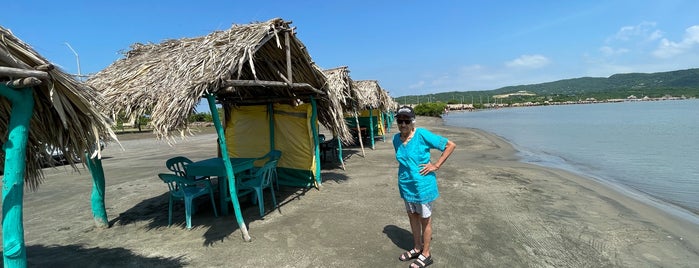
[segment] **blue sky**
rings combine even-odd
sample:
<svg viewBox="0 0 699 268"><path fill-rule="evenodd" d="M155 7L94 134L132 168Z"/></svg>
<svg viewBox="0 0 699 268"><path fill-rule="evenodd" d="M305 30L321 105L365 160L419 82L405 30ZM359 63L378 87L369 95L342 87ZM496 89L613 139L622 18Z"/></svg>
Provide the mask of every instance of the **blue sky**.
<svg viewBox="0 0 699 268"><path fill-rule="evenodd" d="M306 45L313 60L322 68L348 66L353 80L375 80L394 97L452 91L490 90L506 86L539 83L586 76L606 77L616 73L669 71L699 67L699 1L645 1L641 0L575 1L364 1L216 1L212 0L184 1L11 1L4 3L0 24L67 72L78 74L77 60L67 43L79 54L81 74L98 73L116 60L134 43L159 43L167 39L200 36L238 24L262 21L277 17L293 21L300 40Z"/></svg>

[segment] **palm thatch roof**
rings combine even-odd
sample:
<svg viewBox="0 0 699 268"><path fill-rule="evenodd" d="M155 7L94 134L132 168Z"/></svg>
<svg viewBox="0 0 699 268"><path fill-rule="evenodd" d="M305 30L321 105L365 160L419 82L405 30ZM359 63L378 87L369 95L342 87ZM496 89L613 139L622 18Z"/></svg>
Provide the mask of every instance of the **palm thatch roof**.
<svg viewBox="0 0 699 268"><path fill-rule="evenodd" d="M116 140L116 137L110 128L109 118L100 112L105 110L101 96L98 92L75 79L70 75L56 68L46 59L41 56L28 45L16 37L7 29L0 27L0 66L4 70L0 74L0 81L4 83L20 78L27 77L17 73L30 73L41 80L40 85L33 87L34 107L33 115L31 119L27 148L25 184L30 189L35 190L43 179L42 165L54 165L51 156L45 148L50 147L64 149L67 162L74 170L78 171L76 164L79 160L71 152L85 152L92 148L98 148L99 139ZM0 142L4 144L7 142L11 112L11 102L5 98L0 97ZM4 165L3 158L0 165Z"/></svg>
<svg viewBox="0 0 699 268"><path fill-rule="evenodd" d="M325 84L326 78L313 62L301 41L297 39L291 22L276 18L268 21L243 25L233 25L230 29L213 32L205 36L164 41L158 44L133 44L125 56L89 79L87 83L102 91L116 112L125 112L127 116L140 115L150 111L155 134L160 138L169 138L174 130L185 134L188 130L187 117L193 113L198 102L209 93L214 94L218 102L227 105L249 105L276 102L296 103L309 102L312 97L317 101L320 122L329 129L345 136L344 122L339 120L330 99L339 97L328 94Z"/></svg>
<svg viewBox="0 0 699 268"><path fill-rule="evenodd" d="M383 112L387 112L393 109L395 105L393 99L389 96L387 92L380 87L378 81L374 80L361 80L353 82L352 88L355 92L358 109L370 109L368 108L378 109Z"/></svg>
<svg viewBox="0 0 699 268"><path fill-rule="evenodd" d="M384 112L388 112L397 110L398 106L398 103L391 97L390 96L388 91L382 88L379 92L379 101L382 105L381 106L383 107L382 111Z"/></svg>

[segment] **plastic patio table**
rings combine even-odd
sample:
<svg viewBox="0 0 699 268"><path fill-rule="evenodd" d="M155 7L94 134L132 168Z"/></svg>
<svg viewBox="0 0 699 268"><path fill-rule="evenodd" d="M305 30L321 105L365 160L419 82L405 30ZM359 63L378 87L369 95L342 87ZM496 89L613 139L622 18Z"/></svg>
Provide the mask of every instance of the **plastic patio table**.
<svg viewBox="0 0 699 268"><path fill-rule="evenodd" d="M229 191L228 186L228 181L224 164L222 158L218 157L214 157L189 164L185 166L187 176L208 176L210 177L215 176L219 178L220 209L222 215L228 215L228 195ZM234 173L237 174L253 169L253 164L256 158L230 158L230 159Z"/></svg>

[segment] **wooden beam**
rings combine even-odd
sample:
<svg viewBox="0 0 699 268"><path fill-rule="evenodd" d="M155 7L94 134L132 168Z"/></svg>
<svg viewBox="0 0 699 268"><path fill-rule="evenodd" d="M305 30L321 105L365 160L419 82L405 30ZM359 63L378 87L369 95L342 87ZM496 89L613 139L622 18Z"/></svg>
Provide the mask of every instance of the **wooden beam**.
<svg viewBox="0 0 699 268"><path fill-rule="evenodd" d="M21 78L9 81L4 84L8 87L15 89L28 88L41 85L43 82L39 79L35 77L24 77L26 78Z"/></svg>
<svg viewBox="0 0 699 268"><path fill-rule="evenodd" d="M55 66L52 64L45 64L36 66L35 67L34 69L40 71L47 72L51 71L55 69Z"/></svg>
<svg viewBox="0 0 699 268"><path fill-rule="evenodd" d="M252 86L269 87L281 87L298 88L302 88L307 89L315 93L320 94L325 94L325 92L321 91L306 83L289 83L278 81L273 81L251 80L226 80L222 86L225 87L231 86L234 87L248 87Z"/></svg>
<svg viewBox="0 0 699 268"><path fill-rule="evenodd" d="M289 31L285 32L285 45L286 55L287 73L287 77L288 81L293 82L292 75L291 56L290 37Z"/></svg>
<svg viewBox="0 0 699 268"><path fill-rule="evenodd" d="M270 70L274 70L279 77L285 82L291 84L292 82L287 79L271 62L267 61L265 61L267 65L270 69Z"/></svg>
<svg viewBox="0 0 699 268"><path fill-rule="evenodd" d="M16 59L6 50L0 50L0 62L3 62L10 67L25 69L31 69L31 67L25 63Z"/></svg>
<svg viewBox="0 0 699 268"><path fill-rule="evenodd" d="M9 67L0 66L0 77L4 76L16 78L35 77L40 79L44 79L48 80L50 78L48 72L34 70L24 69Z"/></svg>
<svg viewBox="0 0 699 268"><path fill-rule="evenodd" d="M311 100L309 96L304 95L304 96L285 97L263 98L256 98L252 99L248 98L225 98L223 101L227 103L234 103L237 105L255 105L273 103L284 103L288 104L293 105L292 103L296 102L298 100L307 101Z"/></svg>

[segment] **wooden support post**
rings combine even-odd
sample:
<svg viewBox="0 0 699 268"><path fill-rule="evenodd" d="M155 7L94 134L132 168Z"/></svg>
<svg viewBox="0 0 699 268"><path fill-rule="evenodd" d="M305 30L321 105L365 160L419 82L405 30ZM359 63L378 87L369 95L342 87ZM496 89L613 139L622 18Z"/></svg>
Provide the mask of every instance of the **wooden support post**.
<svg viewBox="0 0 699 268"><path fill-rule="evenodd" d="M10 102L12 107L9 121L7 142L2 146L5 151L5 160L2 195L2 226L3 248L3 259L4 267L27 267L23 222L23 203L24 177L26 173L26 166L27 144L29 132L29 124L33 113L34 101L31 88L12 89L4 85L0 85L0 95L6 97Z"/></svg>
<svg viewBox="0 0 699 268"><path fill-rule="evenodd" d="M361 134L361 129L358 118L357 112L355 110L355 117L356 125L358 136L358 138L362 152L362 157L365 157L365 152L363 144L363 142Z"/></svg>
<svg viewBox="0 0 699 268"><path fill-rule="evenodd" d="M290 40L290 35L289 31L285 31L285 44L286 56L287 74L287 78L289 82L289 83L293 83L293 79L292 74L293 76L292 69L291 55Z"/></svg>
<svg viewBox="0 0 699 268"><path fill-rule="evenodd" d="M109 224L105 206L105 177L101 159L96 157L92 159L90 157L90 152L86 152L84 156L86 160L87 166L91 174L93 182L93 186L91 196L91 205L93 214L93 218L96 226L102 228L108 228Z"/></svg>
<svg viewBox="0 0 699 268"><path fill-rule="evenodd" d="M229 190L235 214L238 225L242 233L243 239L248 242L252 240L251 239L241 212L235 181L234 173L228 152L222 124L215 105L215 96L212 94L207 94L207 98L215 127L216 127L221 155L226 171L226 177L228 181Z"/></svg>

